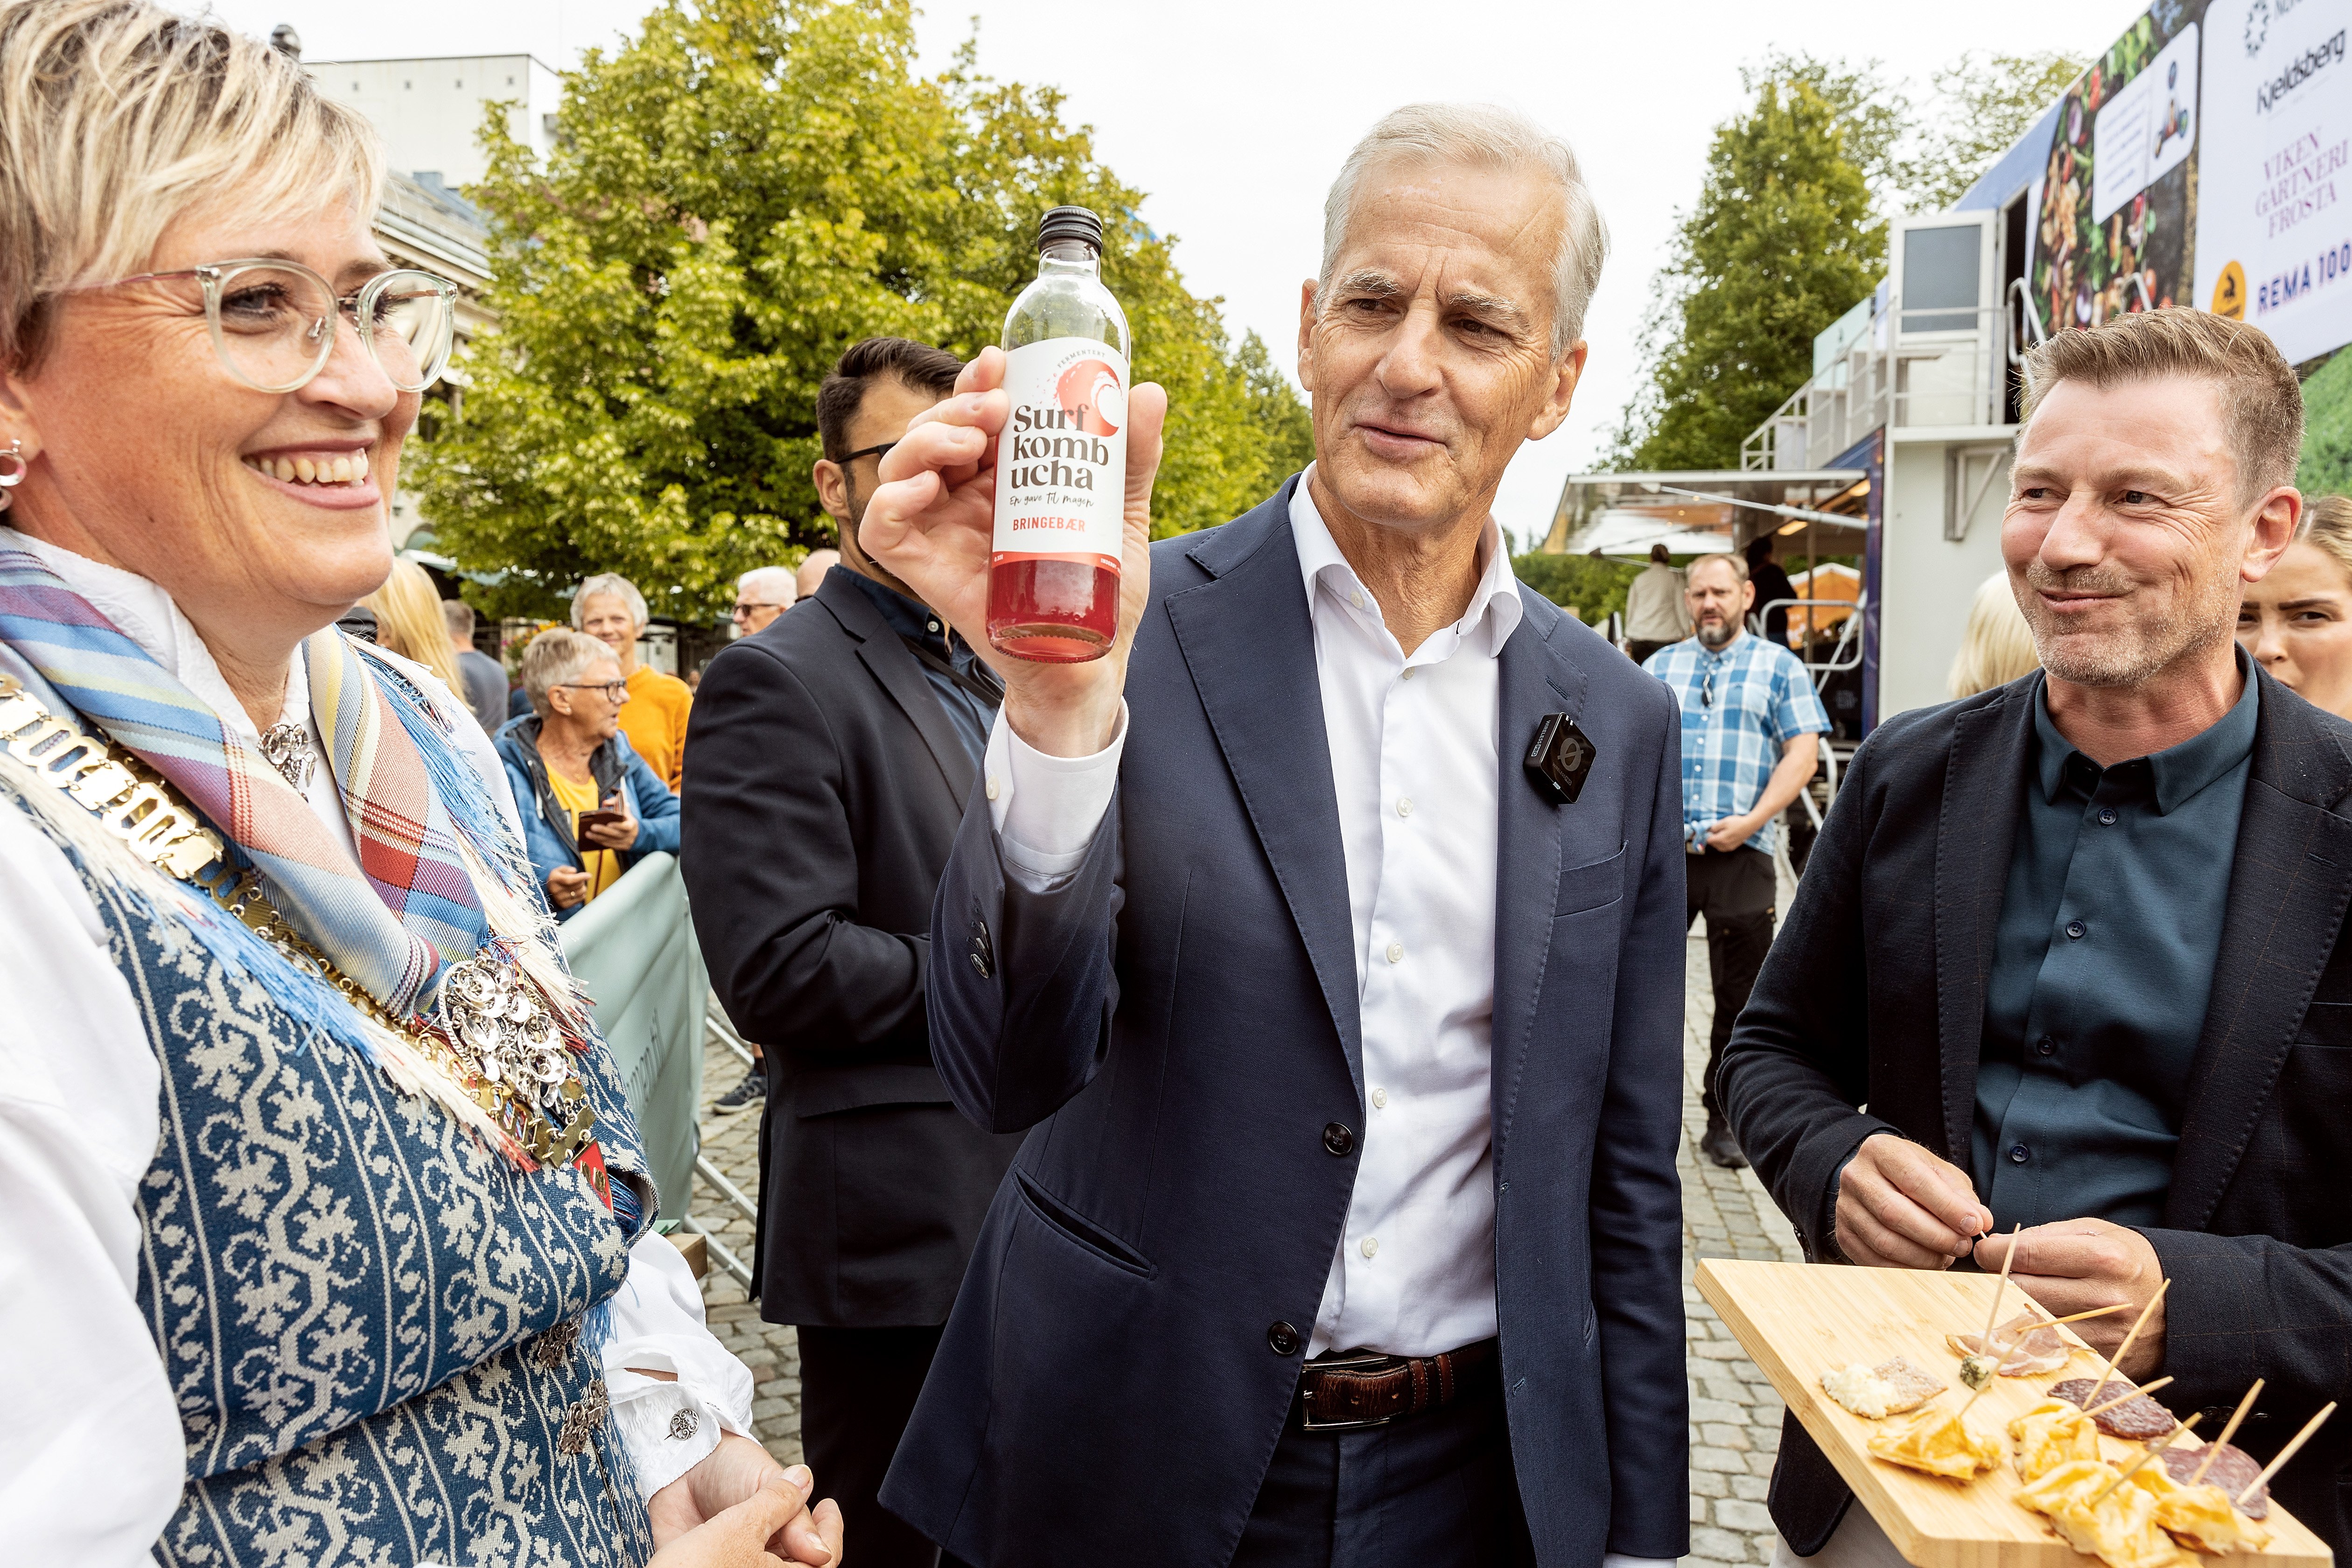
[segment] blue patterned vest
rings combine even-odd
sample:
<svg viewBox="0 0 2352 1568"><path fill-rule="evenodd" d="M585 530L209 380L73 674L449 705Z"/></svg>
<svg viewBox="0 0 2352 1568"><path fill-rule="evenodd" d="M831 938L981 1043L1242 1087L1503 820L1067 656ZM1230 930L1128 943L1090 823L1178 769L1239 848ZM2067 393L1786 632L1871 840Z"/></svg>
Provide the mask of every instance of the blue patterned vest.
<svg viewBox="0 0 2352 1568"><path fill-rule="evenodd" d="M645 1506L603 1403L596 1309L624 1280L628 1239L583 1175L567 1167L523 1173L479 1145L436 1105L399 1094L358 1057L294 1021L175 921L155 919L110 885L47 825L94 900L163 1069L160 1150L137 1194L143 1232L138 1292L184 1425L189 1484L154 1552L160 1563L217 1568L413 1568L420 1563L547 1568L637 1568L653 1552ZM581 1065L613 1183L646 1181L631 1110L601 1047ZM0 781L0 808L43 817Z"/></svg>

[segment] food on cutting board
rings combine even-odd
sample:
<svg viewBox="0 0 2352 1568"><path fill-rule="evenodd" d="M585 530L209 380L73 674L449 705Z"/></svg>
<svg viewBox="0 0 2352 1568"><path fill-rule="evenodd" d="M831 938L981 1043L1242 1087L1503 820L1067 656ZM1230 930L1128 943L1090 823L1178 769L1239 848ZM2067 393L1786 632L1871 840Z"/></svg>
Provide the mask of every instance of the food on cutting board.
<svg viewBox="0 0 2352 1568"><path fill-rule="evenodd" d="M2170 1411L2153 1399L2143 1395L2115 1404L2094 1417L2100 1430L2127 1441L2143 1442L2168 1435L2179 1423ZM2104 1379L2085 1378L2063 1380L2048 1390L2050 1395L2086 1408L2111 1402L2137 1386L2119 1374L2110 1373Z"/></svg>
<svg viewBox="0 0 2352 1568"><path fill-rule="evenodd" d="M2184 1544L2220 1556L2240 1550L2260 1551L2270 1542L2270 1531L2233 1506L2230 1493L2210 1480L2196 1485L2176 1478L2163 1463L2143 1466L2131 1477L2132 1486L2147 1491L2157 1500L2155 1521ZM2169 1459L2176 1453L2188 1459L2202 1459L2202 1450L2168 1449L2158 1459Z"/></svg>
<svg viewBox="0 0 2352 1568"><path fill-rule="evenodd" d="M1898 1354L1874 1367L1860 1362L1822 1372L1821 1380L1824 1392L1849 1412L1870 1420L1916 1410L1948 1385Z"/></svg>
<svg viewBox="0 0 2352 1568"><path fill-rule="evenodd" d="M1999 1439L1971 1430L1959 1410L1927 1409L1898 1426L1882 1429L1869 1436L1865 1448L1874 1457L1928 1474L1965 1481L1998 1465L2002 1455Z"/></svg>
<svg viewBox="0 0 2352 1568"><path fill-rule="evenodd" d="M2185 1485L2193 1483L2210 1456L2212 1461L2202 1476L2202 1481L2221 1489L2227 1498L2237 1498L2260 1477L2261 1466L2253 1457L2226 1441L2194 1449L2169 1448L2159 1458L2171 1479ZM2270 1508L2266 1488L2261 1488L2238 1507L2249 1518L2258 1521L2267 1517Z"/></svg>
<svg viewBox="0 0 2352 1568"><path fill-rule="evenodd" d="M2030 1483L2062 1465L2079 1460L2098 1460L2102 1458L2095 1423L2077 1406L2063 1400L2045 1399L2007 1426L2012 1443L2012 1461L2021 1479Z"/></svg>
<svg viewBox="0 0 2352 1568"><path fill-rule="evenodd" d="M1984 1378L1996 1370L2000 1375L2013 1377L2039 1375L2058 1370L2071 1358L2075 1349L2042 1313L2030 1309L1999 1326L1990 1335L1948 1334L1947 1345L1964 1357L1960 1380L1971 1388L1981 1387Z"/></svg>
<svg viewBox="0 0 2352 1568"><path fill-rule="evenodd" d="M2016 1497L2021 1504L2048 1519L2057 1532L2077 1551L2096 1557L2113 1568L2176 1568L2184 1561L2178 1548L2156 1523L2157 1500L2153 1494L2135 1485L2117 1485L2122 1472L2100 1460L2080 1459L2060 1465L2021 1488Z"/></svg>

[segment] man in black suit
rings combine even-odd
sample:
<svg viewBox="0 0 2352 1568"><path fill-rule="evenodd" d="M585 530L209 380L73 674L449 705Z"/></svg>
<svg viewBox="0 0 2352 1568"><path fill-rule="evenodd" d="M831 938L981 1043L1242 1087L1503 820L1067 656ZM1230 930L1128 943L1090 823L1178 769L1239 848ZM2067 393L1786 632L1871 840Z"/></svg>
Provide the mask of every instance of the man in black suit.
<svg viewBox="0 0 2352 1568"><path fill-rule="evenodd" d="M978 1131L959 1115L931 1063L925 997L932 897L973 784L1000 689L942 621L856 548L856 534L879 457L919 413L952 388L961 363L942 351L896 338L855 344L819 389L817 417L825 457L814 472L823 504L840 522L845 554L809 603L724 650L706 670L688 741L683 858L704 957L729 1017L764 1050L771 1084L761 1128L762 1200L754 1290L766 1321L798 1325L803 1385L802 1426L810 1462L834 1485L865 1565L931 1565L937 1549L877 1507L876 1494L926 1373L987 1207L1018 1141Z"/></svg>
<svg viewBox="0 0 2352 1568"><path fill-rule="evenodd" d="M2268 1385L2237 1443L2266 1458L2345 1385L2352 1340L2352 965L2343 919L2352 890L2352 729L2257 671L2231 638L2243 584L2263 577L2296 532L2302 404L2294 374L2260 330L2200 312L2164 310L2054 336L2033 352L2001 548L2045 670L1979 696L1888 721L1859 752L1720 1069L1718 1089L1746 1151L1813 1258L1885 1267L1999 1268L2014 1245L2012 1280L2057 1314L2120 1303L2133 1310L2077 1326L2108 1354L2147 1308L2125 1374L2172 1377L2162 1401L2216 1427L2257 1376ZM1811 1439L1788 1424L1769 1500L1787 1550L1852 1564L1890 1550ZM2352 1426L2338 1421L2282 1470L2274 1492L2345 1558Z"/></svg>

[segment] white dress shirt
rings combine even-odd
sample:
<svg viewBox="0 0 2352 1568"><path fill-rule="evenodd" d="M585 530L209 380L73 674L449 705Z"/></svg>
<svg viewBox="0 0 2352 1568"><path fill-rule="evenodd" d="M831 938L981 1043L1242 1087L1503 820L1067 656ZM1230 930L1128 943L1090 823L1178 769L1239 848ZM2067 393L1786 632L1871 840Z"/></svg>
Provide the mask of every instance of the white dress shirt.
<svg viewBox="0 0 2352 1568"><path fill-rule="evenodd" d="M1465 613L1406 656L1318 514L1304 478L1293 492L1291 521L1314 629L1318 675L1349 893L1367 1102L1353 1197L1309 1341L1309 1355L1358 1348L1406 1356L1446 1352L1496 1334L1490 1103L1497 847L1499 652L1524 613L1498 527L1489 519L1480 542L1481 576ZM1047 757L1021 742L1000 714L985 763L992 812L1007 866L1037 891L1077 864L1112 795L1126 729L1103 751L1082 760Z"/></svg>
<svg viewBox="0 0 2352 1568"><path fill-rule="evenodd" d="M10 1562L98 1568L149 1563L151 1548L177 1506L186 1463L182 1426L152 1333L134 1306L141 1229L132 1199L160 1145L160 1068L95 906L62 853L14 806L0 806L0 1531ZM648 1494L715 1447L722 1428L750 1435L752 1376L705 1326L698 1289L675 1247L648 1231L632 1250L604 1361L617 1427ZM185 616L154 584L0 527L0 545L32 552L249 741L259 733ZM453 720L453 744L486 781L520 837L506 772L478 724ZM308 803L357 856L330 770L314 768ZM304 663L293 663L282 718L312 725ZM467 710L420 665L404 670L453 717ZM694 1412L690 1439L667 1436L678 1410ZM675 1384L631 1373L630 1365L677 1373Z"/></svg>

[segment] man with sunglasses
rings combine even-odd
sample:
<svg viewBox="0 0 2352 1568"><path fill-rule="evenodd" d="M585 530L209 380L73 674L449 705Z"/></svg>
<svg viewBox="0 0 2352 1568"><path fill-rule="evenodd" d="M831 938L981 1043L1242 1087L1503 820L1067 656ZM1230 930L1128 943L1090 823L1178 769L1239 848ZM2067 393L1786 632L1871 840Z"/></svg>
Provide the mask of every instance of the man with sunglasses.
<svg viewBox="0 0 2352 1568"><path fill-rule="evenodd" d="M1743 629L1756 594L1746 560L1735 553L1703 556L1687 569L1684 596L1694 635L1653 654L1643 668L1676 691L1682 712L1684 828L1687 855L1686 923L1706 916L1715 1013L1701 1099L1707 1118L1700 1149L1717 1165L1733 1170L1747 1163L1716 1095L1715 1075L1738 1012L1745 1005L1772 940L1776 883L1772 834L1775 821L1814 773L1819 735L1831 725L1801 663L1786 647Z"/></svg>
<svg viewBox="0 0 2352 1568"><path fill-rule="evenodd" d="M762 1048L763 1071L726 1098L741 1105L763 1099L761 1213L754 1286L766 1321L798 1325L803 1442L856 1529L861 1564L932 1568L938 1549L880 1508L875 1498L929 1368L985 1213L1019 1140L977 1130L956 1111L931 1062L927 993L933 895L977 777L1002 689L945 621L860 549L856 537L883 452L953 385L962 364L951 353L902 339L876 338L852 345L820 387L814 412L824 455L813 474L824 510L840 523L842 559L794 610L732 642L706 669L688 737L683 862L713 984L732 1022Z"/></svg>

